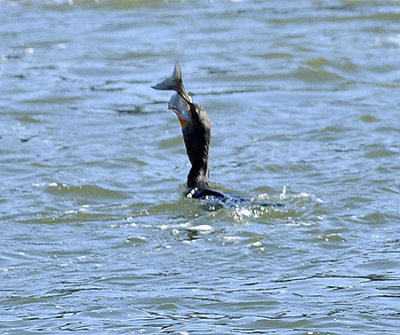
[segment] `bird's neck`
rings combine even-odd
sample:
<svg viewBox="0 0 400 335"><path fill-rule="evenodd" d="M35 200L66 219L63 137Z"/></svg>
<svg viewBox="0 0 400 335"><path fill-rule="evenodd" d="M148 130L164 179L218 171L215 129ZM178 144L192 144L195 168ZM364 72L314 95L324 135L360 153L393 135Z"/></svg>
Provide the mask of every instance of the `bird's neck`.
<svg viewBox="0 0 400 335"><path fill-rule="evenodd" d="M209 168L208 161L206 160L200 165L192 165L192 167L189 173L187 182L187 186L190 188L209 189L210 187L209 174Z"/></svg>
<svg viewBox="0 0 400 335"><path fill-rule="evenodd" d="M187 153L192 166L188 176L187 185L189 188L208 189L210 188L209 173L209 165L208 161L211 132L211 126L209 118L205 110L198 105L194 104L190 104L191 121L189 125L183 128L183 135Z"/></svg>

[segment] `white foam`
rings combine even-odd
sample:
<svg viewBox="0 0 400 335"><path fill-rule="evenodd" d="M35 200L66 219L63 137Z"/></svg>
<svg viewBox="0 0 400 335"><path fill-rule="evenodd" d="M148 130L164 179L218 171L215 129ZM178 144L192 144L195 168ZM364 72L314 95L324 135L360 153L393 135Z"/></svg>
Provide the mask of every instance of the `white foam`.
<svg viewBox="0 0 400 335"><path fill-rule="evenodd" d="M209 225L200 225L196 226L192 226L187 228L189 230L197 231L201 232L205 232L212 231L212 227Z"/></svg>
<svg viewBox="0 0 400 335"><path fill-rule="evenodd" d="M242 238L238 236L226 236L225 235L224 240L229 241L239 240Z"/></svg>
<svg viewBox="0 0 400 335"><path fill-rule="evenodd" d="M396 46L400 47L400 33L396 35L391 37L387 38L388 41L392 43L398 45Z"/></svg>

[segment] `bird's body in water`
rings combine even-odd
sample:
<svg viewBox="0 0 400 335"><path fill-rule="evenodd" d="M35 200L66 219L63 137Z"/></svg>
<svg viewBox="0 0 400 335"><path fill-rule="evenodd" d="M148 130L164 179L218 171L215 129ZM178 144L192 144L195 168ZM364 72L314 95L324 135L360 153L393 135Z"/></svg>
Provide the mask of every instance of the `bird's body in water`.
<svg viewBox="0 0 400 335"><path fill-rule="evenodd" d="M187 93L183 85L181 69L178 63L176 63L172 76L152 87L159 90L173 90L177 92L171 98L168 104L168 109L172 110L177 116L180 122L187 154L192 166L187 178L187 185L188 189L185 193L185 197L200 199L215 199L219 201L235 203L246 201L239 196L226 194L215 190L211 188L209 177L210 172L209 163L209 155L211 132L211 123L207 112L199 105L194 103L191 95Z"/></svg>

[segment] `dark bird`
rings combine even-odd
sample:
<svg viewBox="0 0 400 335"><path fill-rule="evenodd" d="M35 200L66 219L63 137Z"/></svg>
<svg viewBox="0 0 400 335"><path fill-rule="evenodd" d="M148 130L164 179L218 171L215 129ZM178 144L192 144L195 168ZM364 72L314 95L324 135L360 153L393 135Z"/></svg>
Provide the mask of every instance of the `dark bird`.
<svg viewBox="0 0 400 335"><path fill-rule="evenodd" d="M209 176L210 170L208 161L209 157L211 130L211 123L207 112L199 105L194 103L191 95L186 92L182 79L182 73L177 61L172 74L169 78L151 87L158 90L172 90L178 92L173 95L168 103L168 109L172 110L177 116L180 122L187 154L192 166L188 175L187 182L188 189L185 193L186 197L191 198L212 200L213 199L227 203L241 203L247 200L235 195L227 194L211 189ZM282 204L258 204L264 206L279 206Z"/></svg>
<svg viewBox="0 0 400 335"><path fill-rule="evenodd" d="M187 154L192 166L188 175L187 182L188 189L185 193L188 198L207 198L214 197L223 200L233 200L236 196L227 195L211 188L210 184L209 175L210 170L208 161L209 157L209 153L211 132L211 123L207 112L199 105L194 103L191 95L187 93L183 85L181 69L177 61L173 73L170 77L156 85L151 87L158 90L173 90L177 92L171 98L168 104L168 109L172 110L177 116L180 122Z"/></svg>

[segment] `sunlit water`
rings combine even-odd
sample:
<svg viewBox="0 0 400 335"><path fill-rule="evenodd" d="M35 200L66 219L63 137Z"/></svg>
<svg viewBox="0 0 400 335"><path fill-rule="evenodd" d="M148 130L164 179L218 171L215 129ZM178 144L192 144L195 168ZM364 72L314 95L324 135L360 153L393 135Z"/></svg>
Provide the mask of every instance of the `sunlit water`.
<svg viewBox="0 0 400 335"><path fill-rule="evenodd" d="M400 123L400 1L193 1L125 0L74 1L4 0L0 2L0 171L2 192L0 198L0 333L5 334L60 334L70 332L90 334L396 334L400 326ZM177 119L165 106L172 92L155 91L149 87L171 74L175 60L180 60L187 89L194 93L194 100L206 108L212 121L211 176L213 187L257 202L284 202L284 207L242 206L219 206L182 197L189 167Z"/></svg>

